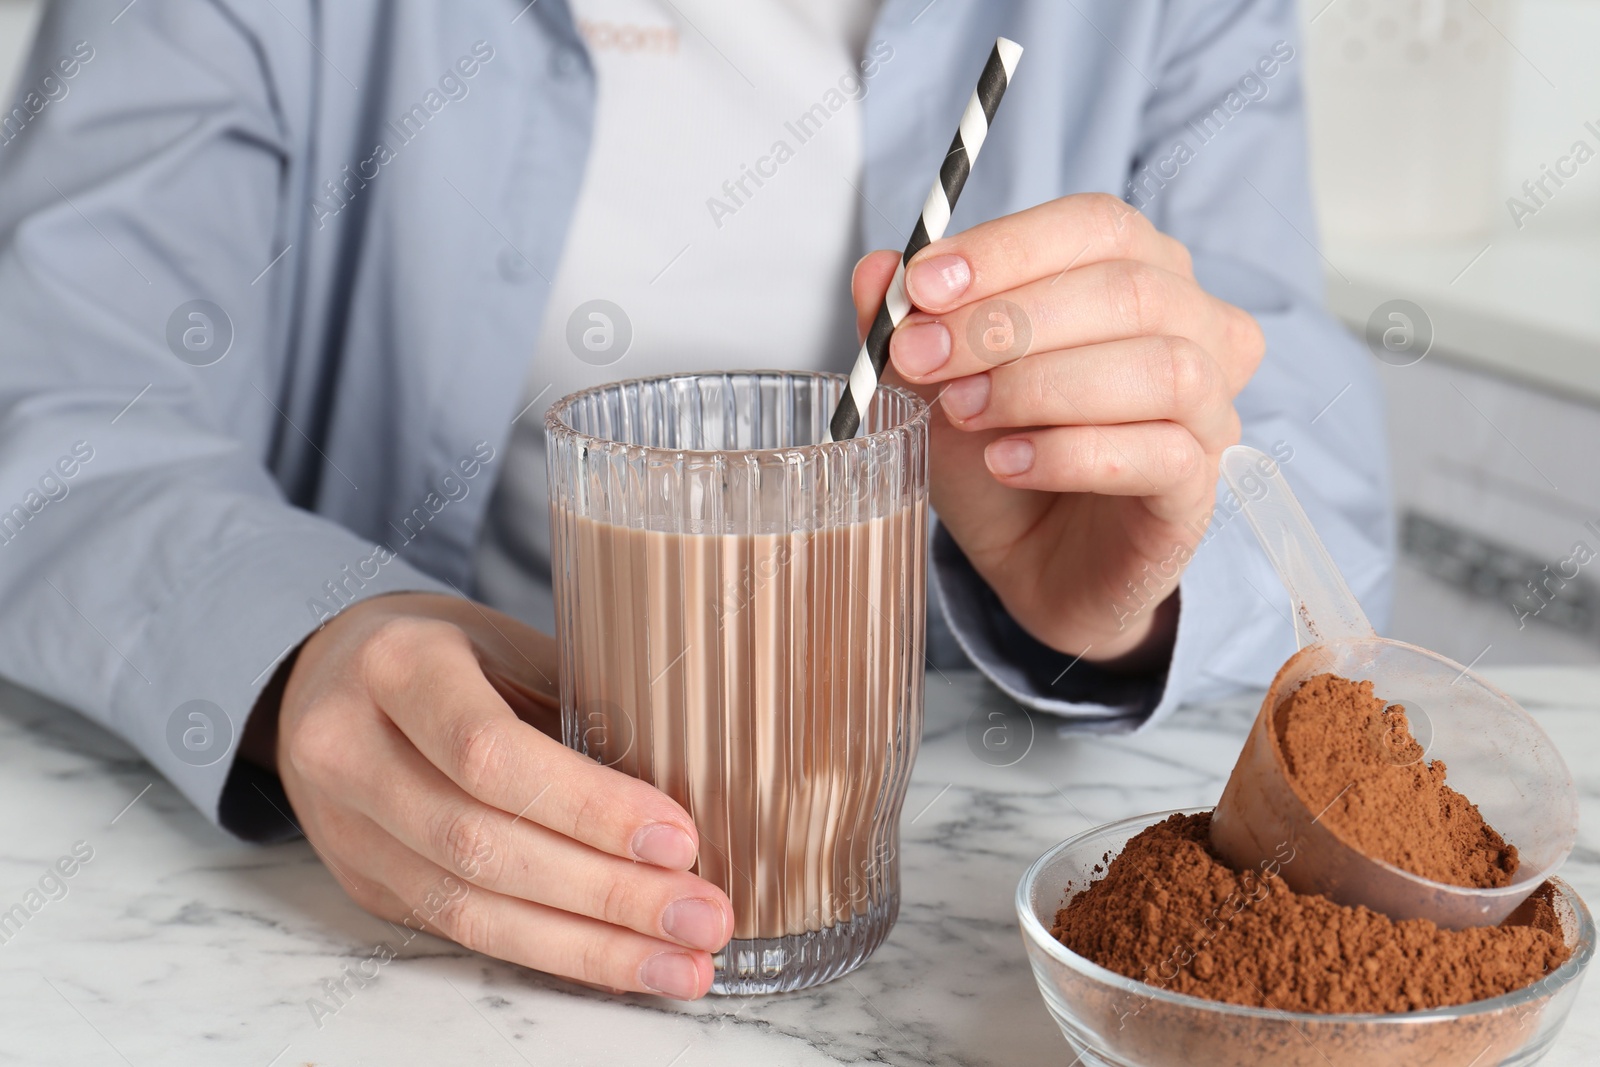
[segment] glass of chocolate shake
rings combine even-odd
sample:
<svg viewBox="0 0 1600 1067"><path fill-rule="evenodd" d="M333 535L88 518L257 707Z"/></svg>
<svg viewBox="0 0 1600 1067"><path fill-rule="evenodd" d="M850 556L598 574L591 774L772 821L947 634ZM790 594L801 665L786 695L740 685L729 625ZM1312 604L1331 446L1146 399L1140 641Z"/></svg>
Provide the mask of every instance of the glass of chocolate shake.
<svg viewBox="0 0 1600 1067"><path fill-rule="evenodd" d="M642 379L597 387L562 399L547 414L552 550L565 742L604 763L654 784L685 807L700 830L699 874L727 891L736 915L733 940L717 957L713 993L792 991L833 979L857 967L883 942L899 910L898 823L922 720L926 589L928 405L909 392L881 385L858 437L830 443L827 424L847 381L842 375L736 371Z"/></svg>

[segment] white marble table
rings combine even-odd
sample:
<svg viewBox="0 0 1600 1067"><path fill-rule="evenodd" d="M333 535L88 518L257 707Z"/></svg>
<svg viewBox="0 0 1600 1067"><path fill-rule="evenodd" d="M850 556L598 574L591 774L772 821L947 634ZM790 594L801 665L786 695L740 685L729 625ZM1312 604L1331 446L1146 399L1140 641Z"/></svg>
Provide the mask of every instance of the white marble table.
<svg viewBox="0 0 1600 1067"><path fill-rule="evenodd" d="M1214 803L1254 708L1249 699L1187 710L1151 733L1129 738L1059 738L1042 719L1027 757L1011 767L992 767L976 757L965 739L969 717L1010 706L972 675L931 676L927 731L908 801L903 834L904 896L899 923L876 957L844 979L807 993L680 1004L595 994L419 936L320 1026L307 1005L323 983L397 939L395 930L349 902L303 842L265 848L240 845L210 826L122 744L42 699L0 688L0 911L14 904L81 840L94 854L20 932L0 946L0 1064L288 1067L306 1065L575 1064L683 1067L859 1063L963 1065L1066 1064L1072 1057L1044 1008L1027 969L1012 909L1014 886L1025 865L1050 845L1090 824L1157 810ZM1494 676L1533 711L1561 747L1583 790L1585 835L1564 874L1589 901L1600 901L1600 674L1521 670ZM1548 1065L1586 1064L1600 1043L1600 981L1589 982Z"/></svg>

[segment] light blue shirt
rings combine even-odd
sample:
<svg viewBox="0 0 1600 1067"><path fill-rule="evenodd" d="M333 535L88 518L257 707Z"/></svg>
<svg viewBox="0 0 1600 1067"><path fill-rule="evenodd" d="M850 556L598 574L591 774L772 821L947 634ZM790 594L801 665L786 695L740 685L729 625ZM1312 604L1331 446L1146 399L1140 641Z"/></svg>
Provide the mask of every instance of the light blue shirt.
<svg viewBox="0 0 1600 1067"><path fill-rule="evenodd" d="M591 65L562 0L336 0L148 0L129 7L60 0L49 7L15 106L0 128L0 674L66 703L129 740L206 813L249 837L279 833L285 820L230 772L239 732L276 665L330 613L357 599L402 589L471 594L471 561L583 170L596 94ZM1370 616L1385 619L1393 548L1381 410L1369 357L1321 309L1322 274L1308 194L1295 5L1289 0L886 0L869 35L896 50L865 100L860 250L902 245L972 85L966 77L1001 33L1028 51L952 222L952 231L1080 190L1117 192L1190 248L1202 284L1258 316L1269 344L1261 370L1237 400L1246 440L1276 454ZM933 561L946 621L979 667L1015 698L1087 729L1121 730L1156 721L1184 701L1266 681L1293 646L1286 596L1223 496L1212 532L1182 579L1177 641L1165 672L1121 679L1041 647L1011 622L947 537L935 535ZM188 712L210 706L225 718L208 740Z"/></svg>

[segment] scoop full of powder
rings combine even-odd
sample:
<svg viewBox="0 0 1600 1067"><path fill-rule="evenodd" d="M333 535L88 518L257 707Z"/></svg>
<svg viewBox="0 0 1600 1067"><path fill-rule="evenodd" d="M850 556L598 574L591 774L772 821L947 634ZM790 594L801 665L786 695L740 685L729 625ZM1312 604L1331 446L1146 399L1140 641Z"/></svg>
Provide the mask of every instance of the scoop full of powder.
<svg viewBox="0 0 1600 1067"><path fill-rule="evenodd" d="M1425 759L1401 705L1388 705L1374 695L1372 683L1323 674L1308 679L1275 709L1274 733L1293 788L1312 811L1322 811L1321 821L1337 836L1363 853L1439 883L1484 888L1509 884L1519 865L1517 849L1486 823L1475 804L1446 784L1445 762Z"/></svg>
<svg viewBox="0 0 1600 1067"><path fill-rule="evenodd" d="M1560 966L1570 954L1546 895L1537 894L1503 926L1444 931L1425 919L1397 922L1365 908L1340 906L1320 896L1295 894L1278 878L1235 873L1209 850L1209 813L1172 816L1133 837L1100 877L1057 912L1051 934L1069 949L1116 973L1174 992L1237 1004L1287 1011L1331 1013L1407 1012L1486 999L1530 985Z"/></svg>

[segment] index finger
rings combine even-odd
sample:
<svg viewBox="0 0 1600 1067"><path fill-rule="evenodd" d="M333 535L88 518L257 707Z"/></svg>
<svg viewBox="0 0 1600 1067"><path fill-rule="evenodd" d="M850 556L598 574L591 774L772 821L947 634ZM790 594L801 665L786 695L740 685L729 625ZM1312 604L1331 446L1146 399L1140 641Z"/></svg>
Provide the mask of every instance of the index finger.
<svg viewBox="0 0 1600 1067"><path fill-rule="evenodd" d="M1140 212L1110 194L1091 193L1067 196L985 223L927 245L915 255L907 266L906 289L914 306L934 314L988 298L1033 281L1059 276L1067 270L1109 260L1139 260L1179 275L1191 275L1190 258L1182 243L1156 230Z"/></svg>
<svg viewBox="0 0 1600 1067"><path fill-rule="evenodd" d="M616 856L679 870L693 866L697 852L697 831L691 818L676 802L645 782L602 765L556 741L519 719L484 675L470 639L454 625L432 620L396 619L370 641L365 672L368 690L383 712L424 756L471 796L488 805L532 821Z"/></svg>

